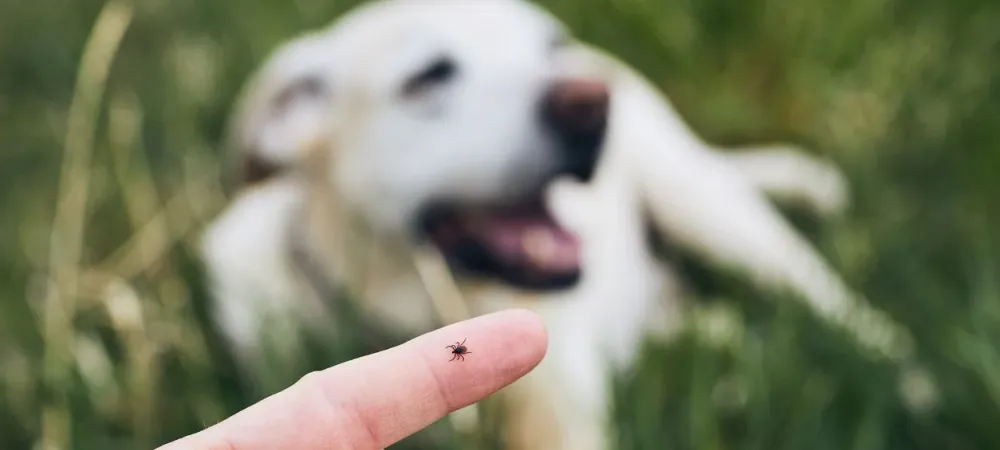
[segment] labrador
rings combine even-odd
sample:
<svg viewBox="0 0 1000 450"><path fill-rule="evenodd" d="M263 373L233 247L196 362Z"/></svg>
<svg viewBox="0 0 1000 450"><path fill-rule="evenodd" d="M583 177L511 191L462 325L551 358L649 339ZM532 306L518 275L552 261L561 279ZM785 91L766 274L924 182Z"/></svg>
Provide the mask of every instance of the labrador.
<svg viewBox="0 0 1000 450"><path fill-rule="evenodd" d="M206 230L202 246L214 297L212 314L245 371L259 370L264 336L274 336L280 353L291 353L300 343L292 337L299 328L328 334L338 318L326 304L333 292L344 291L370 319L411 336L472 315L514 307L533 309L545 318L550 340L548 355L536 370L503 392L508 446L520 449L600 449L609 445L608 414L611 376L634 363L639 344L647 337L668 337L683 325L684 277L654 252L649 231L719 269L744 271L759 288L795 293L822 312L834 314L854 302L852 293L812 246L781 215L771 201L798 201L824 216L844 208L847 187L836 168L786 145L733 151L715 147L697 136L654 85L612 55L574 39L555 17L534 4L519 0L383 0L358 7L326 28L304 34L279 47L247 85L232 118L230 154L238 187L230 204Z"/></svg>

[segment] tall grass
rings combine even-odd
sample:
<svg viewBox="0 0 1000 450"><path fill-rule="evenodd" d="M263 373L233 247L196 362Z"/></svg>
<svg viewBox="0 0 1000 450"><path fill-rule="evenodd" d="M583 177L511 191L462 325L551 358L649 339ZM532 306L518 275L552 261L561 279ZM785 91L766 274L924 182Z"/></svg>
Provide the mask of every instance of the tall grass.
<svg viewBox="0 0 1000 450"><path fill-rule="evenodd" d="M789 214L858 291L913 332L920 362L930 369L930 379L900 377L899 367L865 358L842 330L813 316L795 301L766 298L741 281L686 260L677 261L696 289L686 329L674 343L646 346L640 367L616 380L615 421L620 448L808 449L1000 449L1000 241L994 236L1000 224L997 171L1000 166L1000 6L991 1L813 0L594 1L544 0L577 34L618 54L663 87L692 126L716 144L740 144L779 139L797 141L838 162L848 174L854 195L848 216L828 224ZM278 42L330 20L355 3L316 0L274 1L53 0L46 2L9 1L0 6L0 168L0 272L8 281L0 291L0 449L148 449L218 421L252 402L206 314L207 294L195 248L201 227L225 204L227 193L220 184L219 137L234 94L248 74ZM481 436L461 436L444 421L404 443L399 448L495 448L502 424L491 422ZM319 350L304 367L333 363ZM497 405L485 403L483 417L496 417ZM364 353L360 346L338 356Z"/></svg>

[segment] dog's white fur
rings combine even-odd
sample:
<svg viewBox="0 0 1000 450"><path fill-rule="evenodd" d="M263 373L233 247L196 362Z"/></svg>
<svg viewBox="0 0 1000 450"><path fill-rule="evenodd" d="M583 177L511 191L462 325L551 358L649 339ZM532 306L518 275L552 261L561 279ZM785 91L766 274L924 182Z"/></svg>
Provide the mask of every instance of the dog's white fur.
<svg viewBox="0 0 1000 450"><path fill-rule="evenodd" d="M765 197L800 202L825 215L842 210L846 187L837 170L784 146L723 153L697 137L653 86L623 64L597 50L577 43L549 61L537 50L560 25L546 13L523 1L390 0L365 6L327 29L301 37L278 50L250 85L234 121L236 149L255 153L283 168L279 175L241 190L205 235L203 252L212 280L215 319L247 368L259 352L265 317L270 328L291 330L300 325L322 332L334 324L331 316L289 260L290 239L305 239L330 279L349 287L370 313L414 335L437 326L426 287L410 255L422 250L406 239L405 224L421 201L438 193L460 194L472 201L508 187L497 168L518 161L548 162L528 153L539 140L526 113L546 80L554 76L576 75L602 79L612 87L610 126L596 178L587 185L562 180L551 187L548 198L552 212L583 241L583 278L577 287L557 293L528 293L497 282L456 278L457 285L472 315L512 307L527 307L543 315L551 338L545 362L507 391L512 448L585 450L605 447L610 375L634 362L637 345L650 333L665 335L678 328L684 281L652 256L644 230L648 217L672 242L716 264L747 272L764 288L785 289L801 295L822 311L834 311L850 302L850 293L807 242L788 225ZM444 47L460 54L463 86L437 89L419 102L405 103L390 95L406 75L425 63ZM311 77L330 83L333 91L313 90L301 96L292 89ZM428 121L441 107L463 112Z"/></svg>

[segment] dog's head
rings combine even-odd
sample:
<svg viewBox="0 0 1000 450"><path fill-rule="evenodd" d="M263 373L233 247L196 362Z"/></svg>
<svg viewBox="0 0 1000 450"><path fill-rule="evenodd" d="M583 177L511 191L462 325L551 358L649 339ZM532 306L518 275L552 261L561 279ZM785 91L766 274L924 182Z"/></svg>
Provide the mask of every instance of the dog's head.
<svg viewBox="0 0 1000 450"><path fill-rule="evenodd" d="M581 273L578 240L555 221L543 201L549 183L565 175L588 181L595 169L605 131L610 100L607 86L598 80L573 78L560 73L560 55L574 45L559 22L529 3L515 0L390 0L368 5L340 20L329 29L301 38L280 49L258 76L234 125L244 181L256 181L304 163L307 143L321 135L330 138L328 166L322 168L332 186L351 209L381 233L396 233L435 244L457 272L497 279L521 288L550 289L573 286Z"/></svg>

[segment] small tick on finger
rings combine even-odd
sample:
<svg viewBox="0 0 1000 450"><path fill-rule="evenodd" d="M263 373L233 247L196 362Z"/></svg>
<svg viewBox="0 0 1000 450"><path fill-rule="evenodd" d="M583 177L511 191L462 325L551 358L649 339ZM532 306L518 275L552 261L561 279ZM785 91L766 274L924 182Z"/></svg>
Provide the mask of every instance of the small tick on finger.
<svg viewBox="0 0 1000 450"><path fill-rule="evenodd" d="M451 352L454 355L450 361L457 359L464 361L464 355L473 353L467 350L469 349L464 345L465 341L464 339L460 344L457 340L455 344L447 346L445 347L452 349Z"/></svg>

